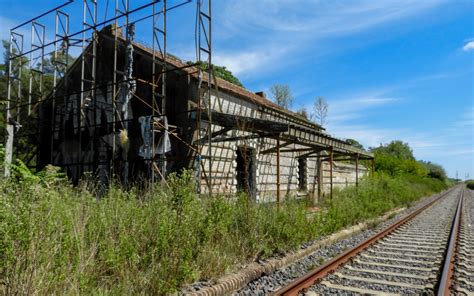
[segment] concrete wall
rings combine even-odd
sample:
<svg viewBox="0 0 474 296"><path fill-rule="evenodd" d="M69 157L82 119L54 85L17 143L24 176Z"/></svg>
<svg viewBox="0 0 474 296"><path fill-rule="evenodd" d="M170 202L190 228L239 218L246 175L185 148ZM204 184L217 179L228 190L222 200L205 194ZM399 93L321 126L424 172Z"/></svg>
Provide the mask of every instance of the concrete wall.
<svg viewBox="0 0 474 296"><path fill-rule="evenodd" d="M236 160L238 146L246 146L255 149L257 166L256 173L257 193L255 198L259 201L272 201L276 200L277 182L277 153L261 154L262 151L276 146L276 140L269 138L261 138L259 139L242 140L230 142L218 142L212 144L212 189L213 193L227 194L231 195L237 193L237 164ZM303 152L288 152L280 154L280 195L282 200L285 196L302 197L313 197L313 192L317 192L317 158L308 158L306 168L306 186L301 190L298 177L299 176L298 159ZM214 92L211 98L212 106L216 111L231 114L280 121L285 121L280 118L272 118L267 114L262 114L256 105L224 93L219 93L217 97ZM333 168L333 188L343 187L355 184L355 165L335 162ZM328 161L322 163L322 191L328 194L330 187L330 174ZM244 131L234 130L227 132L225 136L243 136L251 134ZM201 180L201 192L206 193L208 189L204 176ZM367 171L365 167L359 164L359 178L365 175ZM281 149L304 148L304 146L293 144ZM208 147L205 143L201 155L208 155ZM208 160L203 158L203 167L208 171ZM211 131L217 131L223 128L214 124ZM198 137L202 137L206 134L203 129Z"/></svg>

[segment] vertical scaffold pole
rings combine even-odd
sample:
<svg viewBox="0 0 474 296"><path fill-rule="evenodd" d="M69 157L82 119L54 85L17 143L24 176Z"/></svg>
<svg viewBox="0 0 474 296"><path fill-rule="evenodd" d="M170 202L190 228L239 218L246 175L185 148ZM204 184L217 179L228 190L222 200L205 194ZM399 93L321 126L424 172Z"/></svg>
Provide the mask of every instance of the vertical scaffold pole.
<svg viewBox="0 0 474 296"><path fill-rule="evenodd" d="M359 184L358 180L359 182L359 175L358 177L359 168L358 170L359 160L359 155L357 152L356 157L356 173L355 171L356 175L356 186L357 188Z"/></svg>
<svg viewBox="0 0 474 296"><path fill-rule="evenodd" d="M153 124L157 111L163 120L166 115L166 77L167 61L166 42L167 36L166 32L167 12L166 0L164 0L153 4L152 36L152 111L152 154L149 162L151 177L151 181L155 183L155 133ZM159 161L159 174L162 181L164 181L166 174L166 157L165 153L161 153ZM160 7L156 7L159 3ZM161 88L161 92L157 91Z"/></svg>
<svg viewBox="0 0 474 296"><path fill-rule="evenodd" d="M129 179L129 160L128 162L129 143L124 143L124 141L129 142L129 125L130 101L136 88L135 82L133 80L133 67L134 59L133 55L134 53L133 42L135 31L135 25L129 22L128 12L125 17L126 21L125 27L126 33L125 65L123 75L123 79L121 99L122 107L123 131L125 135L126 139L121 137L123 165L122 168L122 176L125 187L128 187ZM129 12L129 1L126 1L126 6L125 11Z"/></svg>
<svg viewBox="0 0 474 296"><path fill-rule="evenodd" d="M372 158L371 161L371 169L372 177L376 176L375 175L375 165L374 158Z"/></svg>
<svg viewBox="0 0 474 296"><path fill-rule="evenodd" d="M118 20L126 11L121 11L120 3L122 3L122 9L126 10L127 5L120 0L116 0L114 10L114 18L115 18L113 27L114 43L113 68L111 101L112 107L112 124L111 128L113 137L112 138L112 158L110 162L109 176L114 176L115 172L115 159L117 151L117 138L116 140L117 133L117 129L116 125L120 118L117 108L117 97L120 91L120 88L118 84L118 80L117 76L118 72L117 65L118 67L118 55L119 51L118 38L121 34L119 28L119 24Z"/></svg>
<svg viewBox="0 0 474 296"><path fill-rule="evenodd" d="M323 180L322 157L322 153L320 150L317 154L317 165L316 163L317 169L317 194L318 200L321 200L322 198L322 184Z"/></svg>
<svg viewBox="0 0 474 296"><path fill-rule="evenodd" d="M69 62L69 43L68 39L69 29L69 15L59 10L56 10L55 32L54 53L53 66L54 64L53 87L53 94L51 110L51 133L50 135L51 139L50 148L50 163L53 164L54 158L53 160L54 142L55 134L58 133L55 125L56 115L56 108L57 86L59 80L64 79L63 93L66 97L67 93L67 80L66 75Z"/></svg>
<svg viewBox="0 0 474 296"><path fill-rule="evenodd" d="M277 142L277 205L279 208L280 202L280 138L278 135Z"/></svg>
<svg viewBox="0 0 474 296"><path fill-rule="evenodd" d="M43 25L34 21L31 24L30 56L29 62L30 76L29 82L28 105L28 115L31 115L31 106L37 102L33 102L34 97L39 101L42 97L43 86L44 64L44 55L45 37L45 33L46 27ZM38 85L39 94L33 93L34 84ZM38 50L40 50L40 54L38 56L36 52ZM18 116L18 121L20 119Z"/></svg>
<svg viewBox="0 0 474 296"><path fill-rule="evenodd" d="M211 25L212 21L212 11L211 7L212 5L211 0L198 0L199 17L198 24L199 28L198 33L198 62L199 66L202 66L204 61L207 64L207 91L202 93L207 95L207 101L208 123L207 132L208 142L207 159L208 167L207 180L209 196L212 196L212 122L212 101L211 103L212 96L211 92L212 88L212 71L213 73L212 64L212 29ZM198 109L202 108L198 105ZM200 120L200 116L198 116L198 120ZM207 58L204 60L203 57Z"/></svg>
<svg viewBox="0 0 474 296"><path fill-rule="evenodd" d="M330 150L330 199L334 198L333 197L333 148L331 145Z"/></svg>
<svg viewBox="0 0 474 296"><path fill-rule="evenodd" d="M77 166L77 177L80 177L83 170L83 164L82 129L86 122L82 118L86 116L83 112L84 108L90 103L95 102L96 72L97 40L97 0L83 0L83 23L82 44L81 75L81 83L80 100L78 100L77 115L77 121L78 125L77 130L79 142L79 162ZM93 30L90 41L87 36L87 32L92 29ZM92 53L86 52L87 47L91 44ZM88 91L89 96L85 98L85 92ZM90 56L90 61L88 60L88 56Z"/></svg>
<svg viewBox="0 0 474 296"><path fill-rule="evenodd" d="M9 58L8 75L7 100L6 105L6 133L5 158L4 173L5 177L9 177L11 173L11 167L13 156L14 133L19 126L19 123L14 120L14 115L12 111L13 107L13 100L15 100L17 105L16 110L18 116L19 114L18 109L22 102L21 81L22 83L22 70L23 64L22 60L23 52L23 35L11 31L10 34Z"/></svg>

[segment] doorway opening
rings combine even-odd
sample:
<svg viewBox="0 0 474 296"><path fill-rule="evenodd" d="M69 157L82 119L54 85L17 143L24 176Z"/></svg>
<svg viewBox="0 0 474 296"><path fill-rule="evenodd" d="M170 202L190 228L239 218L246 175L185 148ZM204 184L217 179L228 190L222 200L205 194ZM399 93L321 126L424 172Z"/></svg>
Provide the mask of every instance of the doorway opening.
<svg viewBox="0 0 474 296"><path fill-rule="evenodd" d="M256 198L256 154L255 149L245 146L241 146L237 148L237 155L236 159L237 165L237 190L242 191L248 194L252 198Z"/></svg>

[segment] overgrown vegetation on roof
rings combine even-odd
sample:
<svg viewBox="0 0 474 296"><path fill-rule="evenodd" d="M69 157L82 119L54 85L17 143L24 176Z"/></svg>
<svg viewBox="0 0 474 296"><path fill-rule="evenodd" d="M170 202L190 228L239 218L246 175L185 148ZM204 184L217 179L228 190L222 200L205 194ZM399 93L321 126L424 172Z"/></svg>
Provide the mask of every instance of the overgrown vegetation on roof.
<svg viewBox="0 0 474 296"><path fill-rule="evenodd" d="M243 85L237 77L233 75L233 73L224 66L220 66L216 65L212 65L214 71L212 72L215 76L220 78L231 83L241 87L245 87ZM200 62L200 67L202 71L207 71L208 69L208 63L206 62ZM188 60L187 64L193 63L189 61Z"/></svg>

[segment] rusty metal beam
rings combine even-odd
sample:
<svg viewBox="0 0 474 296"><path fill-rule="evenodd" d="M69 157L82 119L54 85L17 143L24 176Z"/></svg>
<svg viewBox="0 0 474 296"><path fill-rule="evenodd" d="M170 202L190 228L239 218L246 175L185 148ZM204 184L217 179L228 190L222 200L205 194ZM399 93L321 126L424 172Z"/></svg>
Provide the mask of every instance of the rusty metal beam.
<svg viewBox="0 0 474 296"><path fill-rule="evenodd" d="M359 184L358 180L359 182L358 169L359 162L359 158L358 155L359 157L358 153L357 156L355 160L356 160L356 169L355 167L356 173L355 171L356 175L356 186L357 188Z"/></svg>
<svg viewBox="0 0 474 296"><path fill-rule="evenodd" d="M242 140L246 140L262 138L273 136L274 136L274 134L258 133L259 134L255 134L244 136L238 136L225 138L221 138L213 139L212 141L213 143L222 142L237 141Z"/></svg>
<svg viewBox="0 0 474 296"><path fill-rule="evenodd" d="M280 139L278 136L277 141L277 205L279 208L280 202Z"/></svg>
<svg viewBox="0 0 474 296"><path fill-rule="evenodd" d="M233 128L225 127L221 129L212 133L211 135L211 139L212 139L220 135L224 134L229 131ZM205 141L208 141L208 135L207 135L203 137L202 138L195 141L194 144L199 145L205 143Z"/></svg>
<svg viewBox="0 0 474 296"><path fill-rule="evenodd" d="M334 198L333 197L333 149L332 146L329 152L330 154L330 199Z"/></svg>
<svg viewBox="0 0 474 296"><path fill-rule="evenodd" d="M277 146L261 151L260 153L261 155L273 153L277 151ZM293 141L290 141L286 142L282 144L280 144L280 148L288 146L292 144L294 144L294 142Z"/></svg>
<svg viewBox="0 0 474 296"><path fill-rule="evenodd" d="M327 150L327 148L323 147L320 147L316 148L312 148L312 151L301 155L298 157L302 158L317 157L321 157L321 153L320 155L319 152ZM319 154L315 156L313 154Z"/></svg>
<svg viewBox="0 0 474 296"><path fill-rule="evenodd" d="M279 151L283 153L286 152L313 152L314 150L314 148L296 148L294 149L287 149L281 150ZM301 156L300 158L302 158Z"/></svg>

